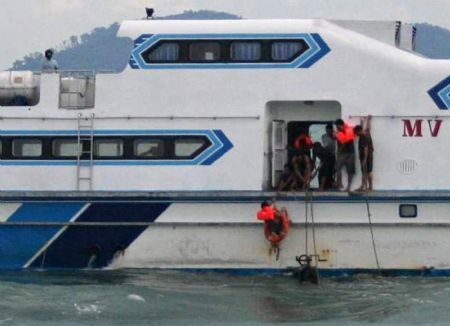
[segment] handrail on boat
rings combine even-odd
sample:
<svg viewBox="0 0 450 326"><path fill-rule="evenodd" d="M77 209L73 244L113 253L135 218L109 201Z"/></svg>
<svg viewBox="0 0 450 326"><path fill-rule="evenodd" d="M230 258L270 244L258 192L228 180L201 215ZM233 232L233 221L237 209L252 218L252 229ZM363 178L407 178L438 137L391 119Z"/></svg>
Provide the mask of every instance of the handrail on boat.
<svg viewBox="0 0 450 326"><path fill-rule="evenodd" d="M217 120L228 120L226 119L235 120L258 120L262 117L258 115L254 116L96 116L96 120L124 120L122 119L131 120L139 119L160 120L187 120L194 119ZM39 117L34 117L14 116L16 117L8 116L0 116L0 120L62 120L75 121L79 118L77 116L73 117L47 117L43 116Z"/></svg>

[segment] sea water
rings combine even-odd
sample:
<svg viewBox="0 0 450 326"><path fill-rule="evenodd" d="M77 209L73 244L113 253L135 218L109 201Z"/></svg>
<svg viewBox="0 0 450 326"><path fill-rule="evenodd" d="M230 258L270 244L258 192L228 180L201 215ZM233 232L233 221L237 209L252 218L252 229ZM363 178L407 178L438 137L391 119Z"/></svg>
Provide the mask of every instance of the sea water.
<svg viewBox="0 0 450 326"><path fill-rule="evenodd" d="M276 324L291 325L302 323L341 325L387 324L450 325L450 278L432 278L410 277L380 278L372 276L321 279L320 285L301 284L290 276L246 276L231 274L136 270L115 271L39 272L9 272L0 274L0 325L209 325L269 325Z"/></svg>

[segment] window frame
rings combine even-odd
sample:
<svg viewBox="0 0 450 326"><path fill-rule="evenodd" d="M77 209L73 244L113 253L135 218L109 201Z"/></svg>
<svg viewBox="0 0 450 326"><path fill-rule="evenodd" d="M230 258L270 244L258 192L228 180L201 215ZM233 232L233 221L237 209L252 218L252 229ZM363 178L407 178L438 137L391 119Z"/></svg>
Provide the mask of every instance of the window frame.
<svg viewBox="0 0 450 326"><path fill-rule="evenodd" d="M78 155L63 155L65 156L55 154L55 143L59 141L73 141L78 146L78 142L77 138L71 137L62 137L60 138L52 138L51 141L51 157L55 159L70 159L77 158L78 156ZM79 152L79 157L81 158L83 154L83 143L80 144Z"/></svg>
<svg viewBox="0 0 450 326"><path fill-rule="evenodd" d="M17 159L21 160L41 158L44 156L44 143L43 139L36 137L15 137L11 139L11 156L13 159ZM33 155L21 156L15 155L14 150L16 141L33 141L33 140L38 142L40 145L40 155Z"/></svg>
<svg viewBox="0 0 450 326"><path fill-rule="evenodd" d="M181 63L183 43L178 40L164 40L158 42L143 52L141 56L144 61L145 62L149 64L166 64ZM165 44L176 44L178 47L177 60L150 60L149 55Z"/></svg>
<svg viewBox="0 0 450 326"><path fill-rule="evenodd" d="M167 155L167 151L168 147L167 145L167 141L162 137L152 136L154 137L137 137L133 139L132 140L132 153L133 159L146 160L163 160L168 158ZM140 142L144 142L146 141L157 141L161 143L162 143L163 148L162 149L162 155L158 156L146 156L138 155L137 152L137 143Z"/></svg>
<svg viewBox="0 0 450 326"><path fill-rule="evenodd" d="M209 40L194 40L189 42L187 46L188 52L187 54L188 62L193 63L203 63L201 64L216 63L225 62L224 60L223 43L224 40L216 40L213 39ZM218 54L218 59L212 60L200 59L202 60L194 60L192 57L192 46L196 44L208 44L206 43L216 44L218 45L219 55Z"/></svg>
<svg viewBox="0 0 450 326"><path fill-rule="evenodd" d="M260 40L246 40L242 39L244 40L233 40L229 42L229 47L228 45L229 53L229 58L231 63L252 63L265 62L261 60L263 60L264 50L264 43ZM255 60L239 60L233 59L233 45L237 43L242 43L240 44L251 43L258 44L259 46L259 58Z"/></svg>
<svg viewBox="0 0 450 326"><path fill-rule="evenodd" d="M309 48L308 44L302 39L280 39L278 40L272 40L270 43L270 49L269 47L270 54L270 58L271 62L276 63L287 63L291 62L297 58L303 53L307 51ZM300 43L302 44L302 48L296 52L287 59L281 60L276 60L273 56L273 48L276 43Z"/></svg>
<svg viewBox="0 0 450 326"><path fill-rule="evenodd" d="M125 149L126 142L125 142L124 138L120 137L94 137L93 146L92 151L94 160L95 159L105 160L124 159ZM113 156L99 155L96 152L97 147L97 143L102 141L105 142L110 142L119 141L121 145L121 153L122 154Z"/></svg>
<svg viewBox="0 0 450 326"><path fill-rule="evenodd" d="M402 218L417 218L418 216L418 208L417 204L399 204L399 217ZM406 207L412 207L414 210L414 214L406 214L401 210L405 208Z"/></svg>
<svg viewBox="0 0 450 326"><path fill-rule="evenodd" d="M208 148L211 144L208 138L204 136L198 136L192 135L194 136L189 136L175 137L172 144L173 146L173 156L172 154L173 159L178 160L192 159L198 156L199 155ZM201 146L190 155L189 156L185 156L177 155L176 152L176 142L179 140L186 140L189 139L202 139L203 141L203 145Z"/></svg>

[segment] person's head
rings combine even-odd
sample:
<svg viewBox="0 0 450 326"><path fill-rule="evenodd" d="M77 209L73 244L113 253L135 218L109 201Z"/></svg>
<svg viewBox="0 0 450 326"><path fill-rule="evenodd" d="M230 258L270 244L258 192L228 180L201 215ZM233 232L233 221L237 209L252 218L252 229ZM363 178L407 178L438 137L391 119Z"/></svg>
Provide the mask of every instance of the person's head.
<svg viewBox="0 0 450 326"><path fill-rule="evenodd" d="M330 123L328 123L325 128L326 134L330 136L333 134L333 125Z"/></svg>
<svg viewBox="0 0 450 326"><path fill-rule="evenodd" d="M338 119L335 121L335 125L336 127L339 131L343 131L344 129L345 124L343 120L342 119Z"/></svg>
<svg viewBox="0 0 450 326"><path fill-rule="evenodd" d="M354 134L358 136L362 135L363 133L363 129L361 125L358 125L354 127Z"/></svg>
<svg viewBox="0 0 450 326"><path fill-rule="evenodd" d="M263 209L270 206L270 204L266 201L265 201L261 203L261 208Z"/></svg>
<svg viewBox="0 0 450 326"><path fill-rule="evenodd" d="M45 57L49 60L51 60L53 56L53 50L51 49L47 49L45 52Z"/></svg>

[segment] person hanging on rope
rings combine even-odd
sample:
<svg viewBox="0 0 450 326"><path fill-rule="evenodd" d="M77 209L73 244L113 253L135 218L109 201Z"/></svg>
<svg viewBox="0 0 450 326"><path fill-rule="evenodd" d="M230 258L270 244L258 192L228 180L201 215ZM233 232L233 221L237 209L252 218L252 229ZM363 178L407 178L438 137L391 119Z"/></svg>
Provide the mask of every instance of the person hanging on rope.
<svg viewBox="0 0 450 326"><path fill-rule="evenodd" d="M271 243L273 247L278 247L279 243L286 237L289 231L289 224L290 222L288 217L287 210L283 207L280 211L275 204L270 205L267 201L261 202L261 208L257 214L257 219L264 222L264 232L267 239Z"/></svg>
<svg viewBox="0 0 450 326"><path fill-rule="evenodd" d="M358 143L359 157L361 166L362 176L362 180L361 185L356 191L373 191L373 177L372 173L373 169L373 156L374 148L371 136L371 117L370 115L366 118L361 118L361 124L354 128L355 135L359 137Z"/></svg>

